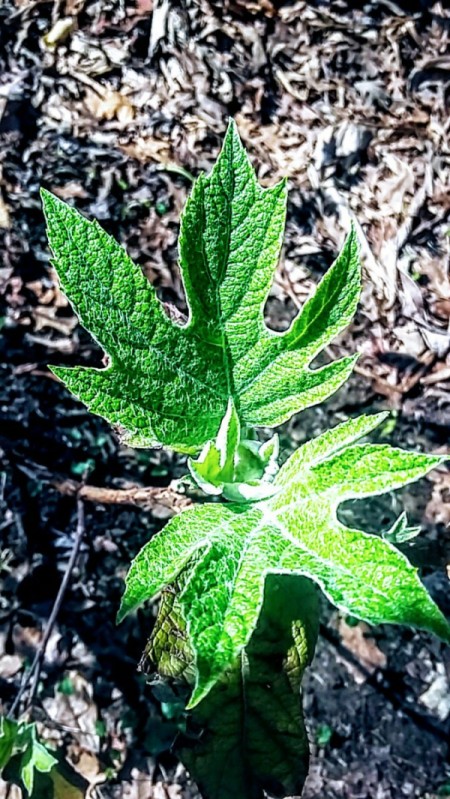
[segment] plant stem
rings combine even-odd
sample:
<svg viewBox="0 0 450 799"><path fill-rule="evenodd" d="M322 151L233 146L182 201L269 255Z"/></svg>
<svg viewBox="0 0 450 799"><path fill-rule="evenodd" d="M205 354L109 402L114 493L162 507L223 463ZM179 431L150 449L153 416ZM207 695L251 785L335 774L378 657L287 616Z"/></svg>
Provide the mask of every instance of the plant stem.
<svg viewBox="0 0 450 799"><path fill-rule="evenodd" d="M101 487L80 483L72 479L57 479L53 478L50 483L63 495L72 496L76 495L86 501L104 504L132 505L142 507L148 510L153 510L159 506L163 506L175 514L192 505L192 500L188 497L179 493L170 487L146 487L132 486L128 488L118 489Z"/></svg>
<svg viewBox="0 0 450 799"><path fill-rule="evenodd" d="M74 543L66 570L64 575L42 638L37 649L30 668L25 675L15 699L8 714L8 718L14 718L22 700L24 694L31 682L31 686L27 702L27 709L32 706L37 689L41 670L48 643L76 564L85 532L85 512L83 499L77 495L77 524Z"/></svg>

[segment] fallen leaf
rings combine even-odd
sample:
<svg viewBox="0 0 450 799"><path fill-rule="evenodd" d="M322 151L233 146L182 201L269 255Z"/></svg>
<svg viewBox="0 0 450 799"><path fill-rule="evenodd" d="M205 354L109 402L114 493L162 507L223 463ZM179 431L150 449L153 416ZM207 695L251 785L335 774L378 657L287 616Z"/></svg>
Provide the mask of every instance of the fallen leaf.
<svg viewBox="0 0 450 799"><path fill-rule="evenodd" d="M120 122L125 124L131 122L134 116L134 109L133 105L128 98L119 92L109 89L100 94L93 90L87 87L85 97L85 104L90 113L98 120L111 120L115 118Z"/></svg>
<svg viewBox="0 0 450 799"><path fill-rule="evenodd" d="M357 658L364 670L360 670L357 665L352 663L337 653L336 659L343 664L354 679L357 684L361 684L365 682L367 678L367 674L373 674L376 670L385 668L387 664L387 660L385 655L378 647L373 637L372 628L364 622L358 622L355 626L347 624L344 619L340 619L338 627L342 642L347 649Z"/></svg>

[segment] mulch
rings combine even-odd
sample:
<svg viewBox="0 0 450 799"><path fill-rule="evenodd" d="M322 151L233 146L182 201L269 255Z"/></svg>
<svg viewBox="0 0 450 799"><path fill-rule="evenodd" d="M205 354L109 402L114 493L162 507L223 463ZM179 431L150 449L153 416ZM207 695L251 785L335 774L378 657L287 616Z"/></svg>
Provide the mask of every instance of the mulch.
<svg viewBox="0 0 450 799"><path fill-rule="evenodd" d="M0 383L0 693L3 712L15 698L24 666L31 661L69 559L76 527L74 487L87 472L89 484L104 492L86 500L86 531L80 558L47 650L33 713L44 736L62 747L68 761L86 778L96 799L197 796L195 787L169 752L176 724L160 713L153 691L136 668L152 625L155 608L148 608L116 628L115 617L129 560L166 519L165 489L184 472L183 459L164 452L132 450L122 445L104 421L87 413L48 372L47 364L102 366L102 350L79 325L57 284L49 260L39 196L42 185L98 221L122 243L157 288L160 298L184 311L184 297L177 266L177 236L180 213L195 176L214 162L229 116L234 117L263 185L289 177L289 202L285 246L267 309L268 325L283 330L335 257L351 220L356 221L362 246L365 289L354 325L330 347L330 356L360 351L356 373L348 385L322 407L304 413L281 429L284 453L331 424L362 410L389 408L393 412L382 437L401 445L438 452L448 451L450 421L449 132L450 74L450 13L442 2L381 0L362 3L259 0L53 0L5 0L0 7L0 321L1 376ZM324 605L323 635L305 684L305 712L314 754L305 799L391 799L450 795L450 662L448 652L431 637L392 627L357 631ZM341 512L370 531L390 526L403 506L424 532L408 550L441 608L450 614L447 571L450 547L450 476L444 468L401 494L345 507ZM112 504L105 491L135 491L154 487L160 502Z"/></svg>

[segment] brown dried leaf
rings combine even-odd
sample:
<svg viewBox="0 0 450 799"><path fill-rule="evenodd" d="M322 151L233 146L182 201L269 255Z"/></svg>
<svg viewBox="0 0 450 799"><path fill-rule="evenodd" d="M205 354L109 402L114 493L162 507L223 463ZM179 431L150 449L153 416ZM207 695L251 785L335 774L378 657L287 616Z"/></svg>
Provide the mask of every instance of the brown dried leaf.
<svg viewBox="0 0 450 799"><path fill-rule="evenodd" d="M337 654L337 659L342 662L357 684L363 684L367 678L367 673L372 674L378 669L382 669L386 667L387 661L385 654L379 649L373 637L373 632L370 626L363 622L359 622L354 626L350 626L341 618L338 626L338 630L341 636L342 644L357 658L364 670L361 670L354 664Z"/></svg>

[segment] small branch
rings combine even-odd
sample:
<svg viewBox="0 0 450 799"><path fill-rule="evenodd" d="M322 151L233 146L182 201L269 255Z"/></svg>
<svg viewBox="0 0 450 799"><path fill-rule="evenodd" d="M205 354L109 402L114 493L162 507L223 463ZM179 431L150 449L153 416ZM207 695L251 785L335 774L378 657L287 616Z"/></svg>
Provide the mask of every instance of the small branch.
<svg viewBox="0 0 450 799"><path fill-rule="evenodd" d="M52 486L65 496L78 497L88 502L104 504L130 505L153 511L164 508L175 514L179 513L192 505L192 500L171 487L144 487L136 485L118 489L87 485L83 482L58 474L54 474L46 467L28 460L24 462L22 456L15 452L9 441L0 436L0 443L12 464L31 479L37 480Z"/></svg>
<svg viewBox="0 0 450 799"><path fill-rule="evenodd" d="M114 489L83 484L71 479L51 479L51 484L62 494L68 496L76 496L85 501L104 504L135 505L152 511L160 505L176 514L193 504L190 499L169 487L144 487L134 486L124 489Z"/></svg>
<svg viewBox="0 0 450 799"><path fill-rule="evenodd" d="M77 495L77 525L75 538L69 561L56 598L41 641L36 652L30 668L25 675L13 704L8 714L8 718L13 718L18 710L24 694L31 682L30 691L27 702L28 707L32 706L38 685L43 661L48 643L76 564L85 532L85 516L83 499Z"/></svg>

